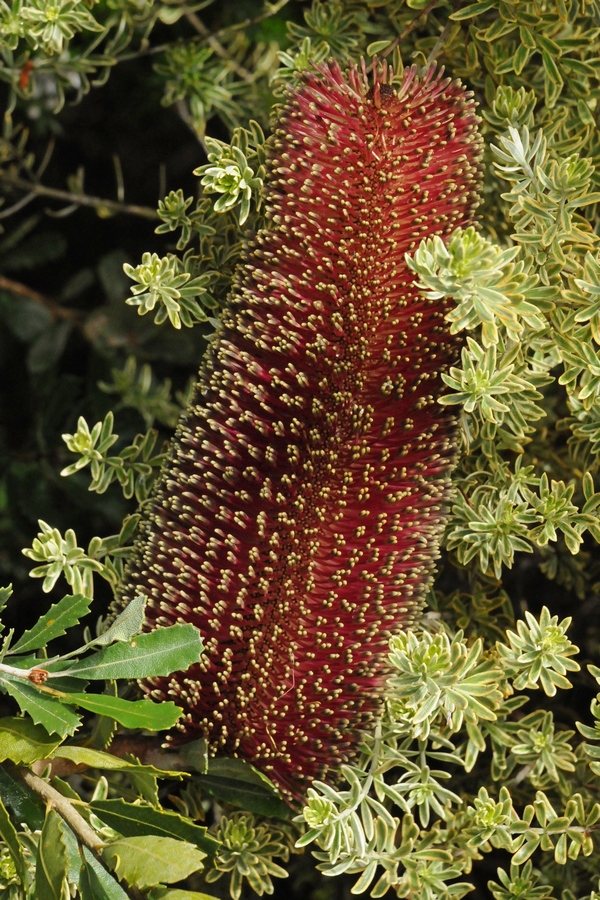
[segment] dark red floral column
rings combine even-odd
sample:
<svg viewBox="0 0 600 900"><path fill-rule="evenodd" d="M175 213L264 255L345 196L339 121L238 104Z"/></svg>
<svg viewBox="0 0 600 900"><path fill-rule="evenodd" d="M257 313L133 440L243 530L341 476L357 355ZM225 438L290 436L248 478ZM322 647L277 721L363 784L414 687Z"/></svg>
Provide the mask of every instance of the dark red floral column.
<svg viewBox="0 0 600 900"><path fill-rule="evenodd" d="M269 775L289 797L300 797L309 783L351 756L359 735L378 709L389 636L414 622L430 580L442 530L455 435L453 416L436 402L444 388L439 374L456 362L459 346L444 321L446 302L423 299L404 260L424 236L445 235L470 222L476 204L480 145L471 93L440 74L406 71L401 86L392 86L385 68L370 88L366 76L331 63L306 76L302 87L289 94L273 139L266 197L269 225L249 244L191 404L180 424L123 590L123 599L149 594L148 627L191 621L201 629L207 649L201 666L144 685L154 699L172 698L186 710L180 729L189 739L205 734L212 751L244 757Z"/></svg>

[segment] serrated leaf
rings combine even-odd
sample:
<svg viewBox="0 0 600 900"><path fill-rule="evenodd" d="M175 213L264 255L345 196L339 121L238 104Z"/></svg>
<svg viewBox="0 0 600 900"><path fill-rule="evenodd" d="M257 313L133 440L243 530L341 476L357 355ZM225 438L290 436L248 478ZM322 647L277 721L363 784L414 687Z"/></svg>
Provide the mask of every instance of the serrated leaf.
<svg viewBox="0 0 600 900"><path fill-rule="evenodd" d="M157 810L151 807L127 802L121 799L90 802L89 807L104 823L126 837L130 837L149 834L179 839L196 846L207 854L214 854L220 845L219 841L209 835L205 827L195 825L177 813Z"/></svg>
<svg viewBox="0 0 600 900"><path fill-rule="evenodd" d="M25 894L28 886L28 869L26 861L22 851L17 832L11 820L7 810L1 798L0 799L0 837L6 846L13 860L16 872L19 878L21 885Z"/></svg>
<svg viewBox="0 0 600 900"><path fill-rule="evenodd" d="M52 606L48 612L42 616L33 628L24 633L11 649L11 653L28 653L45 646L52 640L66 633L67 630L77 624L83 616L87 614L92 600L79 594L64 596L62 600Z"/></svg>
<svg viewBox="0 0 600 900"><path fill-rule="evenodd" d="M200 632L191 624L179 624L155 630L147 634L141 634L127 643L114 644L80 661L63 673L75 677L82 677L92 680L138 679L142 678L168 675L175 671L184 671L199 660L202 650L202 643Z"/></svg>
<svg viewBox="0 0 600 900"><path fill-rule="evenodd" d="M229 758L216 758L209 761L208 774L200 776L199 785L213 796L234 806L257 814L275 818L287 819L293 816L289 806L279 795L275 787L268 778L241 759Z"/></svg>
<svg viewBox="0 0 600 900"><path fill-rule="evenodd" d="M79 889L80 900L128 900L128 895L108 871L97 861L89 850L84 847L83 852L84 861L80 872Z"/></svg>
<svg viewBox="0 0 600 900"><path fill-rule="evenodd" d="M17 764L29 765L35 761L45 759L59 745L61 738L53 739L42 726L34 724L29 718L7 717L0 719L0 762L7 759Z"/></svg>
<svg viewBox="0 0 600 900"><path fill-rule="evenodd" d="M35 875L35 894L36 900L69 900L70 894L67 876L68 868L68 860L63 835L66 827L62 819L55 810L49 808L44 824L38 846Z"/></svg>
<svg viewBox="0 0 600 900"><path fill-rule="evenodd" d="M0 794L6 806L11 810L13 820L20 826L25 825L32 831L41 830L45 817L45 809L39 797L34 793L19 779L15 778L0 764Z"/></svg>
<svg viewBox="0 0 600 900"><path fill-rule="evenodd" d="M183 713L183 709L170 701L155 703L150 700L129 701L122 698L82 693L68 693L63 697L63 702L79 706L87 710L113 719L127 728L154 731L167 730L174 726Z"/></svg>
<svg viewBox="0 0 600 900"><path fill-rule="evenodd" d="M13 593L12 584L7 586L0 589L0 612L3 610Z"/></svg>
<svg viewBox="0 0 600 900"><path fill-rule="evenodd" d="M131 601L128 604L117 617L109 628L94 641L95 645L105 646L113 642L122 641L127 642L141 631L144 619L147 599L144 595L139 595Z"/></svg>
<svg viewBox="0 0 600 900"><path fill-rule="evenodd" d="M43 726L49 734L58 734L63 738L68 735L72 735L81 723L81 718L57 700L46 695L24 680L1 672L0 677L0 687L12 696L17 702L21 710L30 715L34 723Z"/></svg>
<svg viewBox="0 0 600 900"><path fill-rule="evenodd" d="M115 871L118 877L130 885L143 889L165 883L170 884L184 879L193 873L203 868L203 861L207 856L191 844L170 838L147 836L125 838L114 842L104 849L102 853L103 860Z"/></svg>
<svg viewBox="0 0 600 900"><path fill-rule="evenodd" d="M67 758L76 764L94 768L120 771L125 770L132 772L137 772L163 778L181 778L189 774L184 772L159 769L153 766L139 763L133 763L105 752L85 747L66 745L61 745L51 754L51 758Z"/></svg>

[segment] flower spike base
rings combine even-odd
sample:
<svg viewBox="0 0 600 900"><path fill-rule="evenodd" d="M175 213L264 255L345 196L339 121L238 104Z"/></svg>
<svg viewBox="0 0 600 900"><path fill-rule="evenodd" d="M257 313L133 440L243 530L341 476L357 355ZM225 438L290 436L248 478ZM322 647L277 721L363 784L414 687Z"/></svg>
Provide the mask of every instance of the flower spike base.
<svg viewBox="0 0 600 900"><path fill-rule="evenodd" d="M143 687L156 700L172 698L186 710L179 727L186 740L205 735L212 751L242 757L269 775L289 799L300 798L312 780L348 760L380 705L389 636L414 622L430 582L444 520L455 433L453 416L436 402L444 388L439 374L456 362L460 345L445 323L446 303L422 298L404 258L424 237L445 236L471 221L475 205L481 147L471 95L459 84L430 71L421 77L411 68L397 87L384 66L370 87L366 74L331 63L306 76L300 88L289 93L272 141L266 199L269 223L248 246L219 329L209 349L192 402L180 422L160 484L155 491L121 594L124 601L141 592L148 595L148 628L188 621L200 628L207 648L201 664L185 672L147 682Z"/></svg>

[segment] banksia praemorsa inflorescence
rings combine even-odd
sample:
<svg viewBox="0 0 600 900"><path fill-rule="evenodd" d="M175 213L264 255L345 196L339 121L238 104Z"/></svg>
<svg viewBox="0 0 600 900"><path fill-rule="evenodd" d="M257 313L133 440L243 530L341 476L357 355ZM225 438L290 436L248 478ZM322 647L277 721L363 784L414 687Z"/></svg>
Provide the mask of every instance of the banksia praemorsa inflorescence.
<svg viewBox="0 0 600 900"><path fill-rule="evenodd" d="M212 751L241 756L269 774L289 797L300 797L312 779L348 758L380 703L389 636L413 622L431 577L442 527L454 441L453 416L436 402L444 387L439 374L456 362L459 348L444 319L447 302L423 299L404 258L425 237L445 235L470 222L476 201L480 145L471 95L460 85L430 71L420 77L412 67L396 88L384 67L372 86L353 67L346 77L334 62L305 77L303 85L288 96L272 141L266 199L269 223L248 246L190 406L180 424L123 589L123 600L141 592L149 595L148 624L151 628L181 621L197 624L207 647L201 665L144 685L154 699L172 698L184 707L181 730L190 738L204 734Z"/></svg>

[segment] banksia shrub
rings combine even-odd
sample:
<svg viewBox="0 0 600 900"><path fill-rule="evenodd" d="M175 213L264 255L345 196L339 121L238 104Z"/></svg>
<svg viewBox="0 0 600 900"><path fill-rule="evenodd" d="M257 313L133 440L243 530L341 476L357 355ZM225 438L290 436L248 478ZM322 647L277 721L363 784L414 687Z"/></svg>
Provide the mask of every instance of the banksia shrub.
<svg viewBox="0 0 600 900"><path fill-rule="evenodd" d="M448 499L448 474L454 458L455 418L437 402L444 389L440 374L457 362L461 344L446 325L447 300L428 300L419 293L405 258L425 236L446 236L471 221L476 203L480 145L471 93L439 72L407 70L398 84L384 65L370 87L367 75L352 68L345 75L334 61L307 75L300 88L288 94L271 143L265 199L268 224L249 244L191 402L180 423L159 486L154 492L122 592L123 602L142 592L148 596L147 627L190 621L202 631L206 649L202 662L185 672L147 682L144 689L155 699L173 698L185 711L178 727L188 739L205 734L211 751L243 757L271 776L289 798L299 798L313 779L347 760L379 706L390 636L414 622L431 577Z"/></svg>

